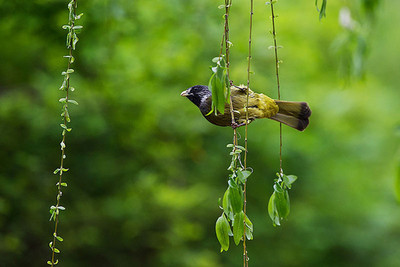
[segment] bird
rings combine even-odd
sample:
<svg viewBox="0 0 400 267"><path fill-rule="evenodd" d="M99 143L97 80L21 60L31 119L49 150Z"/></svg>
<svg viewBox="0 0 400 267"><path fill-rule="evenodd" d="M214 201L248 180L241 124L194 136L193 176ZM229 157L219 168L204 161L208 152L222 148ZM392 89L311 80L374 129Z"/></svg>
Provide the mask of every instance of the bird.
<svg viewBox="0 0 400 267"><path fill-rule="evenodd" d="M305 130L309 123L309 118L311 115L311 111L307 102L299 102L275 100L261 93L255 93L249 87L248 118L247 125L257 119L268 118L282 123L300 131ZM188 98L194 104L198 107L204 117L212 124L220 126L229 126L235 128L246 125L246 111L245 107L247 102L247 87L243 86L237 86L233 85L230 87L234 118L233 123L230 111L230 104L226 102L224 113L212 111L212 94L208 87L204 85L195 85L182 92L181 96Z"/></svg>

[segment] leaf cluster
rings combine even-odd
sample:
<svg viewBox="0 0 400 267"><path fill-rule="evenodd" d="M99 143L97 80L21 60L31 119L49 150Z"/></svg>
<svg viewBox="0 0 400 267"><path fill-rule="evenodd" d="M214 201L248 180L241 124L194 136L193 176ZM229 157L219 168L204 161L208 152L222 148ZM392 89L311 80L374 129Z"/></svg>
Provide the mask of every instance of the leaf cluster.
<svg viewBox="0 0 400 267"><path fill-rule="evenodd" d="M230 153L232 160L228 169L232 172L229 176L228 183L228 187L224 194L223 198L219 200L220 207L223 211L222 215L217 219L216 226L216 232L217 238L221 246L221 252L229 250L229 237L232 236L236 245L238 245L245 235L248 240L253 240L253 225L252 223L243 210L244 200L244 185L250 175L251 175L252 171L247 169L244 169L240 161L240 155L245 149L241 146L230 144L227 146L234 148Z"/></svg>
<svg viewBox="0 0 400 267"><path fill-rule="evenodd" d="M326 17L326 12L327 0L322 0L322 3L320 8L318 5L318 0L315 0L315 4L316 8L319 13L319 17L320 21L323 17Z"/></svg>
<svg viewBox="0 0 400 267"><path fill-rule="evenodd" d="M274 191L271 196L269 200L268 207L268 212L274 226L280 226L282 221L286 219L290 212L290 202L288 190L291 189L292 184L297 180L297 176L293 175L286 175L282 173L277 173L278 178L275 181L273 187Z"/></svg>
<svg viewBox="0 0 400 267"><path fill-rule="evenodd" d="M215 112L215 114L219 113L224 114L225 110L225 104L230 102L230 84L228 76L228 71L227 66L224 54L219 57L215 57L212 61L217 65L213 67L210 67L213 73L209 80L208 86L212 94L212 105L210 113Z"/></svg>

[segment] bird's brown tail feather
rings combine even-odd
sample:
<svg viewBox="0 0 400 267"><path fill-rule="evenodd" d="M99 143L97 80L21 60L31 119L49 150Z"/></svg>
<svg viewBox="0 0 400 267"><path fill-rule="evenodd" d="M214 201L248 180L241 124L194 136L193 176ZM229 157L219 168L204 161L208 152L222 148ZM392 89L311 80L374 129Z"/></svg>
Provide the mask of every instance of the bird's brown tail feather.
<svg viewBox="0 0 400 267"><path fill-rule="evenodd" d="M278 113L270 118L280 122L298 130L302 131L308 126L309 122L309 118L311 115L311 110L306 102L295 102L275 100L276 104L278 105L279 109Z"/></svg>

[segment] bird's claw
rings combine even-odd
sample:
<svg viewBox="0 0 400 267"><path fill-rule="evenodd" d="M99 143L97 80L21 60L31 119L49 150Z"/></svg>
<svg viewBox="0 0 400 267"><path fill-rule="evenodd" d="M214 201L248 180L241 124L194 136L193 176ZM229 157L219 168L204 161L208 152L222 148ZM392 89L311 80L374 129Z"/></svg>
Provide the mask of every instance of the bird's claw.
<svg viewBox="0 0 400 267"><path fill-rule="evenodd" d="M241 123L239 124L235 122L234 121L231 125L232 129L236 129L237 128L245 125L247 123Z"/></svg>

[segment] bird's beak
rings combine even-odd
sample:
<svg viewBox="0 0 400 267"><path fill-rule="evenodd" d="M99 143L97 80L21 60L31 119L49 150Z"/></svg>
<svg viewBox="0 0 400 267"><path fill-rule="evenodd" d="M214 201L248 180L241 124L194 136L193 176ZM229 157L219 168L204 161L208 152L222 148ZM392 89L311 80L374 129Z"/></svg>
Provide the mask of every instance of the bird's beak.
<svg viewBox="0 0 400 267"><path fill-rule="evenodd" d="M187 97L189 94L186 89L185 91L183 91L180 95L184 97Z"/></svg>

